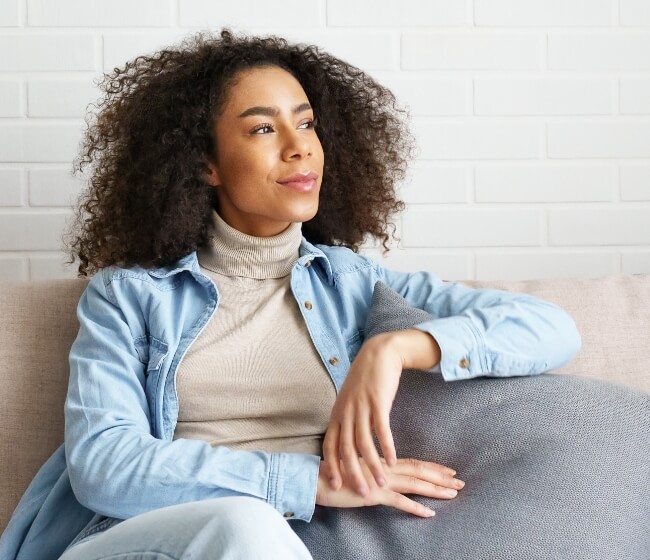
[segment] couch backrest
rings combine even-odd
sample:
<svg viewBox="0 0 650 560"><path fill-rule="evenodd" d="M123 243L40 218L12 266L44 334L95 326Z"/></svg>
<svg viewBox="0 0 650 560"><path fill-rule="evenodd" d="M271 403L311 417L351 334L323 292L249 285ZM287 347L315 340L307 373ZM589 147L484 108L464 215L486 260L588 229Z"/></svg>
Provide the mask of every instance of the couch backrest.
<svg viewBox="0 0 650 560"><path fill-rule="evenodd" d="M582 347L575 359L555 373L582 375L606 380L650 392L650 274L615 274L595 279L553 279L518 281L494 281L488 282L470 281L462 283L475 287L488 287L530 294L559 305L574 318L582 337Z"/></svg>
<svg viewBox="0 0 650 560"><path fill-rule="evenodd" d="M34 474L63 440L63 404L67 388L68 368L67 356L78 328L75 312L78 300L87 283L83 280L59 280L42 282L14 284L0 283L0 385L2 389L2 405L0 409L0 423L4 428L0 443L0 532L4 529L12 511ZM620 275L590 280L561 279L513 282L463 282L476 288L487 287L532 294L560 305L574 317L583 338L582 350L574 361L557 372L586 375L624 384L650 392L650 275Z"/></svg>
<svg viewBox="0 0 650 560"><path fill-rule="evenodd" d="M76 305L87 283L83 280L58 280L32 283L0 283L0 381L2 404L0 408L0 423L3 427L3 434L0 440L0 531L4 529L13 510L24 490L39 468L63 440L63 404L67 390L68 368L68 352L77 332Z"/></svg>

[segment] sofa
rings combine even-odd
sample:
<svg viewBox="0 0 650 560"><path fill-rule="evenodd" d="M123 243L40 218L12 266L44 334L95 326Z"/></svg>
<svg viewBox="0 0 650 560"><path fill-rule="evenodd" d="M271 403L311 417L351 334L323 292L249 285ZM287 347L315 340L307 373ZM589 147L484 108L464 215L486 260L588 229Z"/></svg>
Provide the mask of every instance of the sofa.
<svg viewBox="0 0 650 560"><path fill-rule="evenodd" d="M3 403L0 409L0 421L5 428L0 443L0 532L4 529L14 508L35 473L63 440L63 405L66 393L68 372L67 355L78 328L75 314L76 304L87 282L81 278L23 283L3 283L0 292L0 379ZM650 274L614 274L596 279L565 278L519 281L462 281L473 288L490 288L530 294L561 305L574 318L583 339L580 353L569 364L548 374L588 377L610 383L613 390L623 387L650 394ZM455 500L462 500L462 494Z"/></svg>

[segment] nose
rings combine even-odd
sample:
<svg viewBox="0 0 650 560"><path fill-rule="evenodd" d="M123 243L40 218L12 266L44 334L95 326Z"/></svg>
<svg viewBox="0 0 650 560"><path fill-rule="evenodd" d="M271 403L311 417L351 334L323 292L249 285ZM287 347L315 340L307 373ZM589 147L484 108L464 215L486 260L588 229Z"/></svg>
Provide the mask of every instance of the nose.
<svg viewBox="0 0 650 560"><path fill-rule="evenodd" d="M312 149L311 142L305 131L292 129L287 131L284 141L283 151L282 155L284 160L302 159L311 155L312 153Z"/></svg>

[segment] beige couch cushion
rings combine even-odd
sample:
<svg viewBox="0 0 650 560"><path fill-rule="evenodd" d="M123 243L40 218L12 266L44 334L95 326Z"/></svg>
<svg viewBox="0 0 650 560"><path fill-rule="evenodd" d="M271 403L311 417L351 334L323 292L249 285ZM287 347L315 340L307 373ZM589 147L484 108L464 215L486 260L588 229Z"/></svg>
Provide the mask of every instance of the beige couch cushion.
<svg viewBox="0 0 650 560"><path fill-rule="evenodd" d="M595 279L552 279L521 281L462 282L473 287L488 287L516 292L524 292L558 304L574 318L582 337L582 348L574 360L555 372L599 378L650 392L650 274L629 275L619 274Z"/></svg>
<svg viewBox="0 0 650 560"><path fill-rule="evenodd" d="M4 530L12 511L34 474L63 440L63 404L67 389L68 367L67 355L77 332L76 305L87 282L80 280L60 280L38 283L0 284L0 385L2 389L2 405L0 409L0 423L3 427L3 434L0 440L0 530Z"/></svg>
<svg viewBox="0 0 650 560"><path fill-rule="evenodd" d="M86 284L85 280L59 280L46 282L15 284L0 283L0 381L3 402L0 408L0 422L4 428L0 444L0 532L4 528L15 505L37 470L63 440L63 407L67 386L68 368L67 355L78 328L75 313L77 302ZM617 275L591 280L562 279L513 282L463 282L474 287L490 287L532 294L559 304L574 317L583 338L582 350L575 360L558 372L586 375L624 384L650 392L650 274L632 276Z"/></svg>

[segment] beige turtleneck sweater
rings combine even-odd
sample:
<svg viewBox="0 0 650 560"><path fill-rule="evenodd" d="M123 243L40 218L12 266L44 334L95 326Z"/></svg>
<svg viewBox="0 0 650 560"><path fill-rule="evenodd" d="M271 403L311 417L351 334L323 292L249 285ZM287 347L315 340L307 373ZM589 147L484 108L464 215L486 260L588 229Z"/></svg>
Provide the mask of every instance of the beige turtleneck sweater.
<svg viewBox="0 0 650 560"><path fill-rule="evenodd" d="M336 396L335 387L315 348L290 287L290 271L298 258L301 239L301 223L293 223L280 235L264 238L246 235L231 227L215 212L213 216L213 231L210 245L198 253L201 271L213 279L221 293L217 309L202 332L190 347L180 365L176 379L179 413L174 439L184 438L208 441L213 447L223 445L233 449L294 452L321 455L322 440Z"/></svg>

